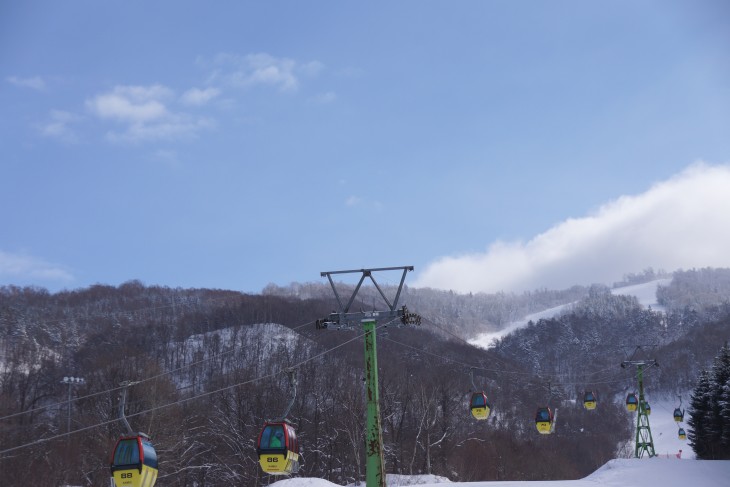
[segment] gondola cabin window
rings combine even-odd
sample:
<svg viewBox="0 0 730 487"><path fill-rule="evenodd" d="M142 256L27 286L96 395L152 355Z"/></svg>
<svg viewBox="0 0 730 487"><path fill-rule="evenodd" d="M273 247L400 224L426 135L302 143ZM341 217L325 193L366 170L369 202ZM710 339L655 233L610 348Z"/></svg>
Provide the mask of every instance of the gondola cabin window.
<svg viewBox="0 0 730 487"><path fill-rule="evenodd" d="M283 427L276 427L272 429L272 433L270 436L269 448L281 448L284 446Z"/></svg>
<svg viewBox="0 0 730 487"><path fill-rule="evenodd" d="M134 465L140 463L138 442L136 438L132 438L130 439L120 440L113 461L114 465Z"/></svg>
<svg viewBox="0 0 730 487"><path fill-rule="evenodd" d="M156 469L158 468L158 461L155 449L150 443L146 441L142 441L144 458L144 464Z"/></svg>
<svg viewBox="0 0 730 487"><path fill-rule="evenodd" d="M269 425L264 431L262 435L261 443L261 447L264 448L279 449L284 448L285 445L283 425Z"/></svg>

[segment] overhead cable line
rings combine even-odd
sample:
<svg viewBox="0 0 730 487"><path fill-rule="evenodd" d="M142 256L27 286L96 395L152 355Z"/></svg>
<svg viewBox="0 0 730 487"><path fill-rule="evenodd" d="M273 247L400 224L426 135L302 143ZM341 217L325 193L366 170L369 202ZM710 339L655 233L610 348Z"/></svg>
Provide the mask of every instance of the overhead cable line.
<svg viewBox="0 0 730 487"><path fill-rule="evenodd" d="M532 372L506 371L502 369L492 369L463 363L441 357L464 366L488 372L504 374L511 374L521 376L531 376L542 375L555 378L564 377L570 377L574 374L539 374ZM478 349L488 353L488 350L482 349L464 339L464 338L439 325L433 320L424 317L424 321L452 336L470 347ZM596 375L609 370L613 370L612 365L597 371L585 373L585 375L590 376ZM512 366L500 357L492 355L489 359L497 361L506 366ZM580 382L584 384L598 384L607 382L595 381L589 382ZM426 353L424 350L419 349L417 350Z"/></svg>
<svg viewBox="0 0 730 487"><path fill-rule="evenodd" d="M570 376L570 374L537 374L533 372L525 372L507 371L499 369L492 369L476 365L466 363L412 346L387 337L382 337L384 340L389 341L404 347L409 348L417 352L422 353L471 369L503 374L511 374L534 377L538 376L550 378L556 378ZM614 383L620 382L626 380L626 377L622 376L619 378L609 377L609 378L591 381L583 381L571 383L565 383L561 382L561 385L592 385ZM593 375L608 371L614 367L607 367L586 375Z"/></svg>
<svg viewBox="0 0 730 487"><path fill-rule="evenodd" d="M64 401L23 411L0 417L0 421L27 414L66 405L73 402L94 397L101 395L118 391L124 388L123 386L113 388L74 398ZM183 370L221 357L232 353L237 350L235 345L229 350L215 354L203 359L184 365L172 370L164 372L135 382L135 385L153 380L182 371ZM313 320L289 329L296 330L305 326L310 326L316 322ZM243 326L250 326L248 325L240 325Z"/></svg>
<svg viewBox="0 0 730 487"><path fill-rule="evenodd" d="M286 373L293 368L297 368L365 336L364 332L327 350L306 359L292 366L282 370L252 379L227 386L186 398L127 415L128 418L139 416L204 397L267 379L270 379ZM1 455L24 448L66 437L81 432L112 424L118 422L120 418L115 419L80 428L75 430L45 438L40 439L35 441L3 450L0 450ZM391 323L395 320L377 326L376 330ZM0 456L0 460L11 458Z"/></svg>

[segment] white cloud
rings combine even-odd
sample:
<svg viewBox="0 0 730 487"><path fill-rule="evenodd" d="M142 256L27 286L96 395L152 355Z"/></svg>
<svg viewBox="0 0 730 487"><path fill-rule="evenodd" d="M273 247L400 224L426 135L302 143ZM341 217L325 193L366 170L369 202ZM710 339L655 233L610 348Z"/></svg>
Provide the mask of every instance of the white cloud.
<svg viewBox="0 0 730 487"><path fill-rule="evenodd" d="M201 106L207 104L211 100L220 94L220 90L213 88L208 88L203 90L196 88L191 88L181 96L180 100L183 104L193 106Z"/></svg>
<svg viewBox="0 0 730 487"><path fill-rule="evenodd" d="M671 270L705 267L730 267L730 226L727 221L730 210L730 165L710 165L699 162L668 180L658 183L642 194L622 197L606 204L593 214L582 218L570 218L526 242L494 242L485 253L442 257L428 265L413 285L417 287L431 287L466 292L525 291L544 287L554 289L565 288L575 284L610 283L620 280L626 273L639 272L648 267Z"/></svg>
<svg viewBox="0 0 730 487"><path fill-rule="evenodd" d="M24 281L55 281L69 282L74 279L73 275L65 268L59 265L49 263L39 258L23 253L11 253L0 250L0 278Z"/></svg>
<svg viewBox="0 0 730 487"><path fill-rule="evenodd" d="M106 139L112 142L132 143L159 140L184 139L195 137L200 131L215 128L215 124L212 120L205 118L193 118L186 115L174 115L153 123L134 123L128 126L124 132L110 131L106 134Z"/></svg>
<svg viewBox="0 0 730 487"><path fill-rule="evenodd" d="M312 77L317 75L323 69L323 65L316 61L301 63L288 58L277 58L265 53L258 53L243 56L231 54L220 54L216 56L212 63L214 70L210 76L208 81L212 83L220 81L229 85L242 88L247 88L259 85L268 85L277 87L282 92L293 92L298 89L301 75Z"/></svg>
<svg viewBox="0 0 730 487"><path fill-rule="evenodd" d="M90 112L101 119L123 124L124 130L109 130L106 136L109 141L133 143L164 139L175 139L195 137L200 131L214 127L214 122L208 118L196 117L183 113L177 113L168 108L168 104L174 100L174 91L162 85L152 85L150 86L116 86L110 92L101 94L87 100L86 105ZM181 100L201 103L205 97L214 97L213 92L188 90Z"/></svg>
<svg viewBox="0 0 730 487"><path fill-rule="evenodd" d="M14 85L19 87L30 88L39 91L45 91L46 85L44 81L41 77L37 76L29 78L21 78L14 76L6 77L6 81Z"/></svg>
<svg viewBox="0 0 730 487"><path fill-rule="evenodd" d="M111 92L99 95L87 101L87 106L91 112L103 119L112 119L137 123L141 123L165 117L168 113L163 101L172 96L172 91L162 85L153 85L148 87L140 86L116 86Z"/></svg>
<svg viewBox="0 0 730 487"><path fill-rule="evenodd" d="M69 112L57 110L52 110L50 114L50 120L43 124L38 125L37 127L43 136L57 139L65 142L74 143L78 141L76 133L71 126L81 120L81 117Z"/></svg>

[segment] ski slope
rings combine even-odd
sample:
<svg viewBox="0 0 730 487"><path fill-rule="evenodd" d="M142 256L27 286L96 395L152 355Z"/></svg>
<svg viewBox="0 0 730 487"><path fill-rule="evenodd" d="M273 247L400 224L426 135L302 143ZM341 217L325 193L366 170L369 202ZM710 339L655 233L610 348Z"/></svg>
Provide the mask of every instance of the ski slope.
<svg viewBox="0 0 730 487"><path fill-rule="evenodd" d="M659 286L666 286L671 282L672 278L665 278L652 281L645 283L617 288L612 289L611 293L615 295L624 295L635 296L641 305L645 307L650 307L656 311L665 311L663 307L657 303L656 293Z"/></svg>
<svg viewBox="0 0 730 487"><path fill-rule="evenodd" d="M429 476L388 476L387 483L388 487L411 485L444 487L444 483L452 487L462 486L467 487L728 487L730 483L730 461L676 460L678 459L645 458L612 460L592 474L581 480L551 481L506 481L484 482L451 482L441 477ZM335 487L338 485L321 479L307 478L293 478L272 483L271 487ZM359 484L364 487L365 483Z"/></svg>
<svg viewBox="0 0 730 487"><path fill-rule="evenodd" d="M494 332L490 332L479 334L476 338L468 340L469 343L478 347L486 349L490 348L494 346L494 342L515 331L526 326L530 321L535 322L541 319L547 319L557 316L567 309L571 307L574 303L568 303L525 316L523 319L509 323L502 329Z"/></svg>
<svg viewBox="0 0 730 487"><path fill-rule="evenodd" d="M679 405L678 399L663 399L652 396L651 382L649 381L646 392L646 397L652 408L652 412L649 418L649 423L651 430L656 456L664 457L668 456L673 457L682 449L682 459L694 459L695 455L690 446L688 440L680 440L677 434L679 427L674 421L673 414L674 409ZM685 401L683 408L687 406L686 402L691 394L687 393L684 395ZM686 421L681 424L685 430L689 430ZM727 486L730 487L730 478L728 478ZM685 420L690 416L685 414Z"/></svg>
<svg viewBox="0 0 730 487"><path fill-rule="evenodd" d="M470 344L486 349L494 346L494 341L500 339L518 329L525 327L530 321L535 322L541 319L547 319L560 315L561 313L570 309L574 303L569 303L540 311L526 316L522 319L508 324L502 329L494 332L482 333L473 339L469 340ZM657 303L656 294L658 286L666 286L671 282L671 278L665 278L652 281L645 283L617 288L612 289L611 293L615 295L624 295L635 296L641 305L645 307L650 307L656 311L664 311L663 307Z"/></svg>

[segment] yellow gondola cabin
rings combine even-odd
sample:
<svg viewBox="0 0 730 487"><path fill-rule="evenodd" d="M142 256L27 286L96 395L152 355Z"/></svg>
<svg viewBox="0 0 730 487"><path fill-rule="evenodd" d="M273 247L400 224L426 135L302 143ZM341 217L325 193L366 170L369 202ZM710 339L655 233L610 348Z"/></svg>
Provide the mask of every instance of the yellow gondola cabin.
<svg viewBox="0 0 730 487"><path fill-rule="evenodd" d="M638 399L634 393L629 393L626 399L626 407L628 411L633 412L637 410L638 406Z"/></svg>
<svg viewBox="0 0 730 487"><path fill-rule="evenodd" d="M535 421L536 427L539 433L544 434L551 434L554 430L554 419L553 414L549 407L541 407L536 411Z"/></svg>
<svg viewBox="0 0 730 487"><path fill-rule="evenodd" d="M488 400L486 394L483 392L477 392L472 394L470 402L470 411L473 417L478 420L487 420L491 412L491 405Z"/></svg>
<svg viewBox="0 0 730 487"><path fill-rule="evenodd" d="M597 400L595 394L592 392L586 392L584 396L583 404L585 409L589 410L593 410L596 409L597 404Z"/></svg>

